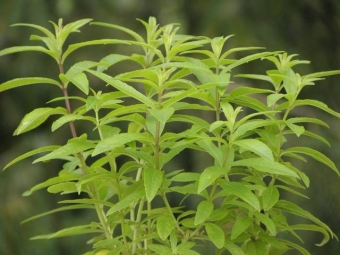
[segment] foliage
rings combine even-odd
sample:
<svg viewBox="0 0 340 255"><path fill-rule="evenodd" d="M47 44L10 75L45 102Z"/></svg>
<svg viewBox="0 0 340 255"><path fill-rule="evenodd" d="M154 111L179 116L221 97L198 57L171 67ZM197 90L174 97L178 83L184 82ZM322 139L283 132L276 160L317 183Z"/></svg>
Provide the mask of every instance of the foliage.
<svg viewBox="0 0 340 255"><path fill-rule="evenodd" d="M25 51L37 51L48 55L56 61L60 79L41 77L27 77L14 79L0 85L0 92L17 87L40 83L56 85L63 93L48 103L53 106L38 108L25 115L14 134L18 135L37 128L53 115L58 115L51 125L52 133L68 123L72 136L65 144L44 146L25 153L6 165L5 169L25 158L38 156L33 163L61 160L65 162L58 175L32 187L24 196L45 188L49 193L78 194L78 198L61 201L62 207L29 218L25 222L53 213L66 210L93 209L97 217L97 222L89 222L32 238L43 239L85 234L93 234L89 242L93 249L85 254L198 254L198 247L206 243L214 244L215 254L283 254L293 248L303 254L310 254L301 244L300 230L320 232L324 237L318 245L323 245L335 236L329 227L298 205L284 199L282 193L287 192L304 197L300 190L310 187L308 175L293 165L297 161L306 161L305 155L326 165L339 176L339 170L325 154L308 147L290 147L286 141L304 136L328 144L323 137L306 129L311 124L328 127L324 121L307 116L297 116L293 110L302 106L313 106L336 117L340 115L319 101L298 98L302 89L327 76L339 74L340 71L327 71L301 75L292 69L309 61L293 60L295 56L282 52L267 52L259 47L239 47L225 50L225 43L232 36L211 38L178 34L178 27L175 23L160 27L152 16L148 22L140 20L146 30L146 38L125 27L93 21L92 26L103 26L127 33L133 39L97 39L63 46L69 35L89 23L91 19L83 19L63 26L62 21L53 24L54 32L33 24L15 24L38 29L41 35L32 35L30 39L43 42L44 46L17 46L1 50L0 56ZM121 44L132 49L132 55L113 53L97 61L79 61L64 71L64 63L73 52L89 45ZM188 152L208 154L211 158L211 164L195 170L172 168L175 158ZM275 68L262 74L236 74L237 67L252 61L270 61ZM261 81L259 88L230 84L239 79L252 79ZM130 70L110 76L115 66L128 61ZM86 121L94 128L80 135L75 125ZM89 84L96 76L107 87L97 90ZM287 218L291 214L301 217L301 224L291 224ZM257 51L237 59L230 57L234 52ZM69 86L75 86L83 96L69 96ZM182 196L182 202L172 206L169 200L172 196ZM213 120L203 119L202 114L213 116ZM174 132L169 126L176 127Z"/></svg>

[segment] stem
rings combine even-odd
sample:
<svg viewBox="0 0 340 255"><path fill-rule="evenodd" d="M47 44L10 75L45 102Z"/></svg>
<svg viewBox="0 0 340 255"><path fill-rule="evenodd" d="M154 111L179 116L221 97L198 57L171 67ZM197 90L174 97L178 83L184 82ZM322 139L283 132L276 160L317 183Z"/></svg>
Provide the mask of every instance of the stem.
<svg viewBox="0 0 340 255"><path fill-rule="evenodd" d="M108 239L112 239L112 231L110 226L108 223L103 207L103 205L94 204L98 218L100 222L106 238ZM65 104L67 111L68 115L72 113L72 109L71 108L67 90L66 85L63 81L61 85L62 87L62 91L65 98ZM83 177L84 176L88 174L88 171L86 163L84 158L82 154L77 152L77 156L81 164L81 169ZM88 186L92 195L93 198L98 199L99 199L96 188L93 184L94 183L89 183ZM71 132L73 138L77 138L77 134L74 123L72 120L69 124ZM64 70L63 65L61 60L60 58L58 65L60 74L64 74Z"/></svg>

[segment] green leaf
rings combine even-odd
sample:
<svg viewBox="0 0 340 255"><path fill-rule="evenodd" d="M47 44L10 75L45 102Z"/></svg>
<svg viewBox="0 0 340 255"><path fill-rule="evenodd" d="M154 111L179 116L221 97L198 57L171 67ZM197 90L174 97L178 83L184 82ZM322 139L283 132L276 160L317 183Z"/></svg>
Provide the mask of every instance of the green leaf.
<svg viewBox="0 0 340 255"><path fill-rule="evenodd" d="M24 196L28 196L32 194L34 192L43 188L51 186L57 184L66 182L75 181L79 180L80 177L78 175L74 174L66 174L68 175L63 175L51 178L43 182L36 185L29 190L24 192L23 195Z"/></svg>
<svg viewBox="0 0 340 255"><path fill-rule="evenodd" d="M233 242L228 239L226 239L225 242L224 246L231 254L232 255L246 255L242 249Z"/></svg>
<svg viewBox="0 0 340 255"><path fill-rule="evenodd" d="M0 51L0 56L1 56L14 53L29 51L36 51L44 53L49 55L55 59L58 63L58 54L41 46L16 46L8 48L7 48Z"/></svg>
<svg viewBox="0 0 340 255"><path fill-rule="evenodd" d="M51 234L36 236L30 239L32 240L47 239L63 237L68 236L72 236L85 234L98 233L102 233L103 231L104 230L97 229L93 229L91 224L86 225L78 226L66 228Z"/></svg>
<svg viewBox="0 0 340 255"><path fill-rule="evenodd" d="M93 19L82 19L74 22L69 23L62 27L62 28L59 35L59 39L61 39L63 43L64 42L70 33L77 32L79 32L78 28L79 28L90 22Z"/></svg>
<svg viewBox="0 0 340 255"><path fill-rule="evenodd" d="M125 60L129 60L131 58L128 56L117 54L111 54L105 57L100 60L100 64L97 69L97 71L102 72L108 68L108 67L113 65L117 63Z"/></svg>
<svg viewBox="0 0 340 255"><path fill-rule="evenodd" d="M144 183L145 191L148 202L151 202L155 196L156 196L158 191L162 184L163 178L163 171L151 168L147 168L145 169L144 170Z"/></svg>
<svg viewBox="0 0 340 255"><path fill-rule="evenodd" d="M269 125L276 124L278 124L271 121L265 120L251 120L240 125L236 130L231 136L230 140L233 141L237 140L240 137L246 133L246 132L254 130L260 127L263 127Z"/></svg>
<svg viewBox="0 0 340 255"><path fill-rule="evenodd" d="M223 163L223 156L221 151L213 142L213 141L202 138L201 140L197 142L198 145L203 148L205 152L209 153L218 163L221 166Z"/></svg>
<svg viewBox="0 0 340 255"><path fill-rule="evenodd" d="M170 234L174 229L174 223L172 218L168 215L165 215L163 214L159 216L157 220L157 232L160 238L164 241Z"/></svg>
<svg viewBox="0 0 340 255"><path fill-rule="evenodd" d="M336 117L340 118L340 113L337 112L329 108L328 107L326 104L317 100L308 99L305 99L301 100L296 100L293 105L293 107L304 106L309 105L320 109ZM288 102L287 102L278 106L276 109L277 110L285 109L289 106Z"/></svg>
<svg viewBox="0 0 340 255"><path fill-rule="evenodd" d="M252 54L242 58L227 66L225 66L227 67L223 70L228 71L236 67L245 63L247 63L251 61L265 57L273 54L273 52L260 52L262 53L258 53Z"/></svg>
<svg viewBox="0 0 340 255"><path fill-rule="evenodd" d="M69 45L67 49L62 56L62 61L61 61L63 64L65 60L68 56L70 54L74 51L80 48L87 46L97 45L104 44L104 45L109 44L125 44L129 45L129 43L128 42L124 40L108 39L98 39L100 40L95 40L78 43Z"/></svg>
<svg viewBox="0 0 340 255"><path fill-rule="evenodd" d="M94 153L93 151L92 156L95 156L104 152L112 150L116 148L132 141L149 142L153 142L152 138L144 134L132 133L123 133L121 134L117 134L110 137L106 138L99 142L95 148Z"/></svg>
<svg viewBox="0 0 340 255"><path fill-rule="evenodd" d="M215 246L220 249L224 246L225 240L224 232L221 228L221 227L215 224L211 223L206 223L205 226L206 231L208 236Z"/></svg>
<svg viewBox="0 0 340 255"><path fill-rule="evenodd" d="M143 36L142 38L138 33L137 33L130 29L126 28L125 27L113 24L101 22L91 22L90 25L97 25L101 26L108 27L120 30L132 36L136 41L140 42L144 42Z"/></svg>
<svg viewBox="0 0 340 255"><path fill-rule="evenodd" d="M36 215L25 220L21 222L22 224L45 216L51 214L58 212L70 210L81 209L81 210L86 209L94 209L96 208L92 205L84 204L78 205L79 204L75 205L64 206L60 208L54 209L50 211L42 213L43 214Z"/></svg>
<svg viewBox="0 0 340 255"><path fill-rule="evenodd" d="M85 74L83 73L78 73L71 76L72 75L65 75L61 74L61 76L63 76L71 82L79 89L85 94L88 95L89 91L89 82Z"/></svg>
<svg viewBox="0 0 340 255"><path fill-rule="evenodd" d="M272 95L268 95L267 98L267 106L269 107L273 107L271 106L275 105L278 100L285 96L284 94L270 94Z"/></svg>
<svg viewBox="0 0 340 255"><path fill-rule="evenodd" d="M324 237L322 241L318 244L315 245L320 246L322 246L326 244L330 239L330 236L328 232L323 228L315 225L309 224L299 224L290 226L292 230L300 230L313 231L318 232L324 235Z"/></svg>
<svg viewBox="0 0 340 255"><path fill-rule="evenodd" d="M250 189L245 186L244 184L237 182L220 181L220 185L223 189L224 190L240 198L253 207L256 211L260 211L261 209L259 201L257 197L252 193Z"/></svg>
<svg viewBox="0 0 340 255"><path fill-rule="evenodd" d="M0 92L14 88L16 88L22 86L34 84L51 84L56 85L59 87L61 87L60 83L52 79L40 77L30 77L28 78L19 78L8 81L4 83L0 84Z"/></svg>
<svg viewBox="0 0 340 255"><path fill-rule="evenodd" d="M276 174L286 176L296 177L296 178L300 179L299 175L289 168L277 162L273 162L266 159L260 158L248 158L250 159L245 159L237 161L232 162L232 166L243 166L253 168L258 171L267 173L272 174Z"/></svg>
<svg viewBox="0 0 340 255"><path fill-rule="evenodd" d="M63 183L58 183L50 186L47 190L50 193L56 193L63 192L60 194L76 193L78 191L75 182L61 182Z"/></svg>
<svg viewBox="0 0 340 255"><path fill-rule="evenodd" d="M70 139L66 145L62 146L48 154L37 159L32 163L34 163L54 159L61 159L69 155L76 154L82 152L83 152L94 147L94 145L92 142L84 140L76 140Z"/></svg>
<svg viewBox="0 0 340 255"><path fill-rule="evenodd" d="M55 39L55 38L54 34L47 29L41 26L35 24L25 23L17 23L10 26L25 26L34 28L40 31L46 35L47 37L51 39Z"/></svg>
<svg viewBox="0 0 340 255"><path fill-rule="evenodd" d="M33 150L30 151L25 153L14 159L5 166L3 170L7 169L7 168L16 163L31 156L44 152L51 151L53 151L59 148L61 146L50 145L52 146L46 146Z"/></svg>
<svg viewBox="0 0 340 255"><path fill-rule="evenodd" d="M286 121L287 126L296 134L296 136L300 137L300 135L302 135L304 133L305 129L303 126L300 126L292 123L292 122L290 119Z"/></svg>
<svg viewBox="0 0 340 255"><path fill-rule="evenodd" d="M145 189L143 183L144 182L136 182L136 183L130 186L130 190L133 190L133 192L126 195L126 196L113 206L111 207L107 213L107 217L108 216L125 208L130 206L131 204L136 202L140 199L145 196Z"/></svg>
<svg viewBox="0 0 340 255"><path fill-rule="evenodd" d="M200 202L197 208L197 212L195 216L195 223L194 221L195 226L196 226L202 223L206 220L208 219L214 208L214 204L210 201L203 201L201 202Z"/></svg>
<svg viewBox="0 0 340 255"><path fill-rule="evenodd" d="M254 213L255 217L263 223L272 236L276 236L277 230L276 232L276 227L274 222L268 215L256 212Z"/></svg>
<svg viewBox="0 0 340 255"><path fill-rule="evenodd" d="M66 114L66 109L59 107L55 108L38 108L27 114L26 114L17 128L13 134L18 135L31 130L41 125L41 124L45 122L50 115L59 114Z"/></svg>
<svg viewBox="0 0 340 255"><path fill-rule="evenodd" d="M235 144L244 149L247 150L251 151L255 153L261 157L268 160L273 161L274 161L274 158L271 149L264 143L256 139L241 139L243 140L234 141L233 144Z"/></svg>
<svg viewBox="0 0 340 255"><path fill-rule="evenodd" d="M326 224L322 222L310 213L308 211L304 210L297 205L288 201L284 200L279 200L275 207L276 208L299 216L310 220L321 227L328 231L331 235L333 237L335 236L331 230Z"/></svg>
<svg viewBox="0 0 340 255"><path fill-rule="evenodd" d="M278 241L282 242L281 243L293 248L299 251L301 254L306 255L311 255L307 250L300 246L290 241L283 239L279 239L278 237Z"/></svg>
<svg viewBox="0 0 340 255"><path fill-rule="evenodd" d="M231 240L235 239L236 238L241 234L247 230L252 223L252 219L248 217L239 217L235 222L232 228L231 235Z"/></svg>
<svg viewBox="0 0 340 255"><path fill-rule="evenodd" d="M150 114L152 114L160 123L165 124L168 120L173 114L174 112L174 108L170 107L166 107L168 108L158 109L150 109Z"/></svg>
<svg viewBox="0 0 340 255"><path fill-rule="evenodd" d="M217 178L224 174L227 174L227 168L216 166L211 166L204 169L204 170L200 176L200 178L198 184L198 188L197 192L200 193L207 187L213 183Z"/></svg>
<svg viewBox="0 0 340 255"><path fill-rule="evenodd" d="M276 204L279 199L279 194L280 196L278 189L274 186L269 186L263 191L262 196L262 207L264 211L268 211L269 210Z"/></svg>
<svg viewBox="0 0 340 255"><path fill-rule="evenodd" d="M96 71L90 70L86 70L90 73L97 77L116 88L117 89L125 94L142 102L149 106L149 107L154 108L155 104L155 102L138 91L131 86L123 82L103 73Z"/></svg>
<svg viewBox="0 0 340 255"><path fill-rule="evenodd" d="M173 177L172 177L171 181L180 182L197 182L199 179L201 175L199 173L187 172L183 172L178 174Z"/></svg>
<svg viewBox="0 0 340 255"><path fill-rule="evenodd" d="M246 247L246 254L249 255L261 255L268 254L267 251L265 243L261 240L255 240L257 241L250 240L252 241L247 242Z"/></svg>
<svg viewBox="0 0 340 255"><path fill-rule="evenodd" d="M60 127L66 123L75 121L76 120L89 120L93 122L94 123L96 123L96 121L95 119L91 117L83 116L75 114L69 114L61 117L52 123L51 130L53 132Z"/></svg>
<svg viewBox="0 0 340 255"><path fill-rule="evenodd" d="M311 157L320 162L331 168L333 170L340 176L339 170L338 170L333 161L332 161L326 156L322 153L316 150L306 147L293 147L284 151L282 154L283 155L286 153L291 153L304 154Z"/></svg>

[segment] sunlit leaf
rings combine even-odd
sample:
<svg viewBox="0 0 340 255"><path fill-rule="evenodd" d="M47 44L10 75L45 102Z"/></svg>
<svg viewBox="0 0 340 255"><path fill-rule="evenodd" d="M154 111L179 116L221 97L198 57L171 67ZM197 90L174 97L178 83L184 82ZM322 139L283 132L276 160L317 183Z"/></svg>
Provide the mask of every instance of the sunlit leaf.
<svg viewBox="0 0 340 255"><path fill-rule="evenodd" d="M200 176L198 184L198 188L197 192L200 193L207 187L213 183L216 179L222 175L227 173L227 168L216 166L211 166L204 169L204 170Z"/></svg>
<svg viewBox="0 0 340 255"><path fill-rule="evenodd" d="M253 168L257 170L258 171L267 173L271 174L275 174L287 176L295 177L300 179L299 175L293 171L289 168L277 162L273 162L262 158L250 158L248 159L243 159L236 161L235 161L231 164L234 166L243 166Z"/></svg>
<svg viewBox="0 0 340 255"><path fill-rule="evenodd" d="M84 140L69 140L69 141L66 145L62 146L48 154L37 159L32 163L34 163L54 159L58 159L63 158L66 156L79 153L85 151L89 149L94 148L94 144L92 142Z"/></svg>
<svg viewBox="0 0 340 255"><path fill-rule="evenodd" d="M151 168L147 168L145 169L144 170L144 184L146 196L148 201L151 202L155 196L156 196L158 191L161 186L163 178L163 172L160 170L155 169Z"/></svg>
<svg viewBox="0 0 340 255"><path fill-rule="evenodd" d="M252 219L248 217L241 217L237 219L233 225L231 233L231 240L232 240L236 238L241 234L247 230L252 223Z"/></svg>
<svg viewBox="0 0 340 255"><path fill-rule="evenodd" d="M242 148L243 149L251 151L255 153L261 157L268 160L273 161L274 161L273 153L272 152L270 148L264 143L256 139L241 139L243 140L234 141L233 144L235 144Z"/></svg>
<svg viewBox="0 0 340 255"><path fill-rule="evenodd" d="M38 108L27 114L26 114L17 128L14 133L14 135L18 135L31 130L39 126L46 121L49 116L56 114L66 114L66 109L64 108L59 107L55 108Z"/></svg>
<svg viewBox="0 0 340 255"><path fill-rule="evenodd" d="M263 191L262 196L262 207L264 211L267 211L271 209L276 203L279 199L279 194L280 196L278 189L274 186L269 186Z"/></svg>
<svg viewBox="0 0 340 255"><path fill-rule="evenodd" d="M316 150L306 147L292 147L282 152L282 156L283 155L287 152L292 152L309 156L322 163L329 167L333 170L339 175L340 175L339 171L333 162L326 156L322 153Z"/></svg>
<svg viewBox="0 0 340 255"><path fill-rule="evenodd" d="M214 208L214 204L210 201L201 201L197 207L197 212L195 216L195 221L194 223L196 226L204 222L209 217L212 212Z"/></svg>
<svg viewBox="0 0 340 255"><path fill-rule="evenodd" d="M0 84L0 92L14 88L15 88L27 85L36 84L51 84L56 85L59 87L61 87L60 83L52 79L40 77L30 77L28 78L19 78L8 81L4 83Z"/></svg>
<svg viewBox="0 0 340 255"><path fill-rule="evenodd" d="M256 211L260 211L261 209L259 201L257 197L252 191L243 184L238 182L237 182L220 181L220 184L223 189L223 190L240 198L247 203L253 207Z"/></svg>
<svg viewBox="0 0 340 255"><path fill-rule="evenodd" d="M205 226L206 231L208 236L215 246L220 249L224 246L225 238L224 232L221 228L221 227L215 224L211 223L206 223Z"/></svg>
<svg viewBox="0 0 340 255"><path fill-rule="evenodd" d="M11 166L12 165L22 160L37 154L44 152L53 151L59 148L61 146L50 145L52 146L47 146L41 147L37 149L29 151L30 152L25 153L14 159L6 165L3 169L4 170Z"/></svg>
<svg viewBox="0 0 340 255"><path fill-rule="evenodd" d="M150 137L142 134L134 133L124 133L120 134L117 134L110 137L104 139L97 144L93 153L92 152L92 156L95 156L99 154L116 148L132 141L134 141L153 142L153 139Z"/></svg>
<svg viewBox="0 0 340 255"><path fill-rule="evenodd" d="M170 234L174 229L174 223L172 218L168 215L165 215L163 214L159 216L157 220L157 232L160 238L164 241Z"/></svg>

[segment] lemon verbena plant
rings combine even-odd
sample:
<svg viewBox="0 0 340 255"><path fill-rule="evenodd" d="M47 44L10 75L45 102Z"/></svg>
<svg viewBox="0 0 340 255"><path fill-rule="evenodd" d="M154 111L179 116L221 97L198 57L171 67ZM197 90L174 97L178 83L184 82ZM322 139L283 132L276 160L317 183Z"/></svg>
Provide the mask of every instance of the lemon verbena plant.
<svg viewBox="0 0 340 255"><path fill-rule="evenodd" d="M288 141L305 137L329 145L325 138L307 129L311 124L328 127L321 119L298 115L294 110L300 106L315 107L338 118L339 114L320 101L298 97L302 90L327 76L339 74L340 71L326 71L302 75L294 71L297 65L309 64L283 52L269 52L260 47L239 47L227 49L225 43L231 36L211 38L179 34L177 24L160 26L152 16L148 22L140 20L146 31L144 36L126 27L84 19L64 25L60 19L57 24L52 22L53 30L32 24L14 24L36 30L40 35L32 35L29 39L40 42L39 46L16 46L0 50L0 56L33 50L54 58L59 77L27 77L10 80L0 85L0 92L26 85L40 84L57 86L61 92L46 105L26 114L13 134L18 135L35 129L51 117L51 132L57 132L62 125L69 125L70 135L67 143L35 148L7 163L5 169L28 157L34 157L33 164L56 160L64 163L58 175L34 186L23 195L28 195L45 188L49 193L74 194L71 199L60 201L62 206L51 212L67 210L92 210L97 218L97 222L89 222L32 238L41 239L86 234L90 236L87 254L128 255L136 254L189 255L199 254L203 245L209 247L209 254L285 254L293 249L304 255L310 254L303 246L300 230L320 232L324 237L318 245L322 245L336 237L329 227L300 206L283 198L283 193L305 197L302 191L310 185L307 171L297 168L296 163L310 157L326 165L339 176L339 171L331 160L318 150L303 146L295 147ZM112 53L100 59L68 63L69 69L65 70L64 64L77 50L87 46L108 47L109 44L121 44L130 54ZM91 23L87 30L103 26L112 35L118 30L132 39L98 39L65 45L68 35ZM235 68L252 61L270 62L273 69L263 70L262 74L238 74ZM187 169L182 159L195 161L191 155L204 158L205 164L192 164L195 168ZM290 223L291 214L302 219L300 224ZM129 63L122 72L116 72L123 61ZM73 85L79 93L70 96L69 89ZM46 212L26 220L26 222L50 214ZM88 132L78 127L87 121ZM234 53L243 51L243 57L235 58Z"/></svg>

